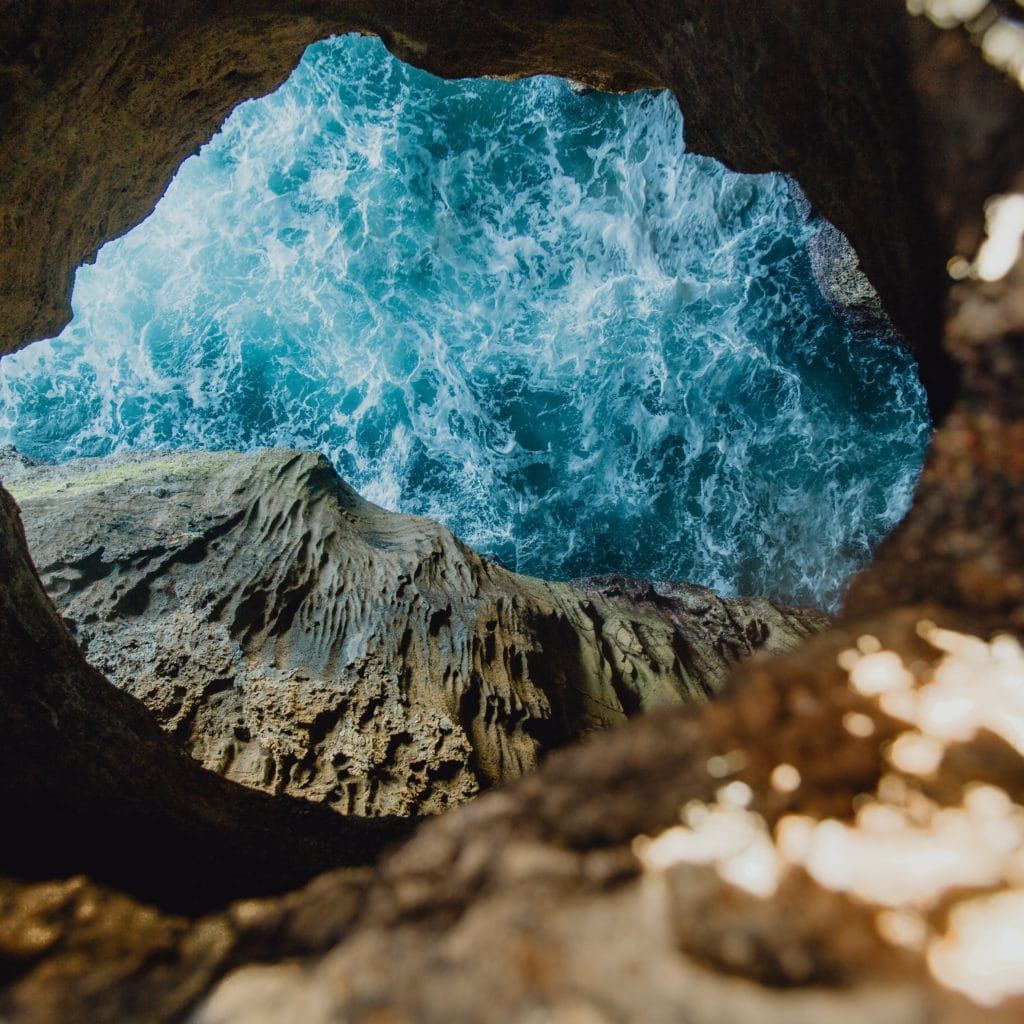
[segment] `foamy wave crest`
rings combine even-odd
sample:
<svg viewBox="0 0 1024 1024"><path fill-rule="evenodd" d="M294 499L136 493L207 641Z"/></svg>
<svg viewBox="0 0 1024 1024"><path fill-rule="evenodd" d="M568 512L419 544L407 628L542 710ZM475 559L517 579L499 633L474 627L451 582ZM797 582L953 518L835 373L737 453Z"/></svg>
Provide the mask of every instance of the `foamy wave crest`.
<svg viewBox="0 0 1024 1024"><path fill-rule="evenodd" d="M201 154L185 163L152 217L77 273L73 321L62 335L0 364L0 438L37 457L64 459L125 449L286 445L321 450L364 495L389 507L435 516L474 546L522 572L561 578L617 570L829 606L907 507L928 430L925 402L909 357L879 339L850 336L817 293L804 247L807 230L780 176L742 177L682 150L682 118L668 93L580 94L559 80L443 82L399 63L375 40L350 37L316 44L276 95L240 106Z"/></svg>

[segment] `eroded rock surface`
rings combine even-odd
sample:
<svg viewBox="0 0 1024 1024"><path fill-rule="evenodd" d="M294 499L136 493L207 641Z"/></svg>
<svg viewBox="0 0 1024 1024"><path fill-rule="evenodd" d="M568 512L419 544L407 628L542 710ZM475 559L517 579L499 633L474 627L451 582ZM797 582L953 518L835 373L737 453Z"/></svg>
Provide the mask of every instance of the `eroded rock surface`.
<svg viewBox="0 0 1024 1024"><path fill-rule="evenodd" d="M335 871L284 899L242 902L194 922L158 912L81 880L32 885L0 881L0 959L12 980L0 998L0 1014L19 1020L175 1020L186 1011L197 1024L396 1021L577 1022L817 1024L826 1019L851 1024L1011 1024L1024 1012L1019 969L1024 832L1023 649L1006 638L991 643L946 629L954 619L937 607L921 606L814 639L792 655L739 667L734 689L711 706L662 711L550 758L538 773L428 823L375 871ZM961 704L958 721L930 713L951 697Z"/></svg>
<svg viewBox="0 0 1024 1024"><path fill-rule="evenodd" d="M789 650L829 621L819 612L783 608L765 599L720 599L705 587L604 577L569 586L516 575L478 556L433 520L392 514L357 497L322 456L283 449L244 454L225 452L82 460L54 468L11 462L18 479L11 483L44 584L91 663L153 710L162 726L207 767L247 786L304 796L349 814L432 813L534 768L545 751L625 720L632 712L685 701L703 702L719 688L732 665L745 656Z"/></svg>
<svg viewBox="0 0 1024 1024"><path fill-rule="evenodd" d="M301 800L255 792L206 772L158 728L152 716L138 700L112 686L84 657L47 598L29 557L17 508L7 492L0 488L0 616L4 631L0 651L0 797L4 839L0 853L5 870L26 878L46 878L84 871L145 898L190 911L219 905L241 894L282 892L326 868L374 861L386 845L410 833L413 823L405 819L342 817Z"/></svg>
<svg viewBox="0 0 1024 1024"><path fill-rule="evenodd" d="M120 941L112 946L58 882L38 889L25 881L33 850L56 872L102 869L120 882L195 871L177 855L206 838L215 862L230 827L223 817L197 828L209 783L178 772L163 785L167 748L137 718L138 705L87 670L32 576L13 506L0 495L0 682L5 709L0 729L4 869L21 876L5 889L0 939L5 985L0 1014L19 1020L176 1020L190 1003L198 1020L450 1020L811 1022L969 1024L1020 1020L1021 820L1024 786L1019 740L1000 733L1013 719L979 712L979 681L1003 679L997 711L1019 704L1022 670L1008 642L951 641L923 626L928 620L990 640L999 629L1024 633L1024 258L990 281L971 271L986 235L985 201L997 194L1024 194L1024 95L980 47L995 19L1020 12L1009 0L983 6L969 26L944 31L897 0L873 2L511 3L379 5L367 17L398 53L440 71L564 70L594 83L627 51L636 77L671 84L683 102L690 144L743 167L794 172L815 205L848 234L886 305L927 361L944 410L957 392L957 374L942 378L938 328L962 378L962 398L937 435L911 514L855 588L841 624L796 653L738 671L729 695L700 709L666 709L551 757L538 774L431 822L364 887L319 878L309 914L305 895L230 910L257 924L253 952L190 957L186 937L227 915L184 923L157 955L139 960ZM147 211L181 155L208 134L235 100L283 79L302 44L326 27L321 4L252 6L94 4L88 23L71 3L21 3L2 11L3 209L5 346L60 324L74 263ZM113 816L101 842L80 825L104 801L123 807L134 793L139 821L161 820L174 851L130 845L134 831ZM760 826L740 816L749 844L728 849L685 838L736 807L747 786ZM926 729L914 722L929 687L955 669L964 687ZM876 834L850 858L812 858L814 838L857 842ZM151 909L131 932L145 949L165 941ZM53 945L46 945L47 902L69 908ZM967 273L943 307L945 261ZM963 872L928 890L936 861ZM176 978L186 996L164 999L160 979ZM205 999L213 977L247 960ZM238 800L231 806L261 814L272 805ZM934 735L943 718L960 736ZM129 851L111 866L101 854ZM785 843L779 827L798 818ZM109 893L111 921L123 912Z"/></svg>
<svg viewBox="0 0 1024 1024"><path fill-rule="evenodd" d="M662 713L551 759L541 773L429 825L383 865L358 921L330 953L293 965L246 967L226 979L192 1019L203 1024L237 1021L370 1021L385 1010L394 1020L577 1021L814 1024L827 1020L905 1024L1019 1020L1024 1012L1023 956L1024 743L1017 731L1024 720L1024 649L1007 638L993 644L936 627L951 620L936 607L921 607L811 641L792 656L740 668L731 695L701 711ZM950 698L962 702L956 724L933 712Z"/></svg>

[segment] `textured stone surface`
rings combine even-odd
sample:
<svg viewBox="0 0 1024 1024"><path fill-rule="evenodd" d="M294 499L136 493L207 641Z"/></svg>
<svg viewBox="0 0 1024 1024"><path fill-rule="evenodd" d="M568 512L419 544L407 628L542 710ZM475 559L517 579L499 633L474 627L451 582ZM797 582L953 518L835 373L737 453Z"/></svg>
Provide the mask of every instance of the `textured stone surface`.
<svg viewBox="0 0 1024 1024"><path fill-rule="evenodd" d="M824 1019L861 1024L1009 1024L1020 1019L1024 998L984 1001L985 976L999 973L996 945L972 957L956 945L971 939L956 915L1021 893L1020 857L1024 846L1024 759L1022 747L984 728L945 742L936 772L901 768L892 743L913 729L866 685L899 666L909 695L920 694L940 675L967 671L961 720L996 711L1011 731L1024 710L980 688L1013 663L1024 682L1024 654L945 634L921 623L966 624L925 605L819 637L791 655L741 667L728 695L703 709L664 710L551 757L537 774L430 822L376 870L336 872L283 899L238 902L223 912L193 921L158 912L79 880L46 884L0 883L0 962L11 980L0 998L0 1013L16 1020L173 1020L190 1007L189 1019L207 1024L280 1022L610 1021L769 1024L817 1024ZM710 815L723 815L739 839L706 827ZM757 889L767 849L775 892ZM792 837L807 825L818 830L808 844ZM972 973L983 989L966 996ZM784 757L796 784L778 771ZM1011 936L1003 955L1021 952Z"/></svg>
<svg viewBox="0 0 1024 1024"><path fill-rule="evenodd" d="M1020 754L990 726L944 748L936 772L895 770L890 743L912 729L895 716L908 697L882 703L850 687L835 658L870 634L904 660L897 670L925 687L940 656L916 631L923 617L980 634L1024 629L1022 260L997 281L960 280L944 306L943 263L967 267L985 237L984 203L993 194L1024 191L1024 97L978 49L981 27L941 31L925 18L909 18L901 0L711 3L628 0L613 4L439 3L377 5L369 16L399 54L436 70L565 70L595 82L627 52L636 82L666 82L681 96L690 144L746 169L786 169L800 180L813 204L849 236L879 294L918 352L938 409L962 389L955 412L940 426L911 514L856 585L841 625L792 655L738 672L731 695L702 709L664 710L552 757L538 774L432 821L359 893L325 878L307 915L300 894L262 908L264 944L237 961L281 961L235 971L199 1007L197 1020L781 1021L1003 1022L1021 1019L1020 999L975 1001L948 987L949 969L979 962L989 973L1023 944L983 926L975 955L960 945L979 933L960 912L1021 893L1019 825L1024 783ZM304 42L329 24L320 5L182 5L147 23L147 6L96 4L93 19L73 18L71 4L26 3L2 8L3 211L5 347L54 329L62 317L71 266L146 212L176 163L239 98L283 78ZM178 851L222 833L197 829L197 779L175 773L176 818L167 819L163 748L135 718L138 706L86 671L32 577L12 507L2 503L0 680L5 708L0 745L5 871L25 874L33 849L71 872L105 865L109 877L170 876L176 862L154 846L106 865L97 852L117 853L133 833L114 823L105 845L64 823L136 791L138 815L163 821ZM663 833L690 801L717 804L723 766L750 787L753 807L772 829L796 811L845 836L864 800L884 805L883 823L931 827L938 807L959 813L980 784L989 813L959 829L967 844L948 860L974 878L937 893L930 908L902 907L932 853L875 845L837 871L824 889L795 866L771 898L751 897L713 866L669 860L660 870L636 835ZM159 998L162 965L195 995L228 961L162 954L106 979L77 924L65 937L76 956L4 954L6 1015L22 1020L73 1020L88 998L108 1000L89 1019L129 1020L110 1006L145 1006L135 1019L175 1019L183 1003ZM903 880L895 918L872 902L846 896L861 863L874 878ZM780 790L771 781L783 760L800 774L796 790ZM961 724L976 711L972 684L946 720ZM104 729L116 739L126 729L121 711L137 730L105 761ZM970 671L975 685L989 676L997 644ZM942 375L938 326L959 374ZM52 728L54 710L71 706L63 732ZM24 840L25 822L40 829L34 845ZM31 904L32 886L12 882ZM158 749L147 775L147 743Z"/></svg>
<svg viewBox="0 0 1024 1024"><path fill-rule="evenodd" d="M847 237L829 221L817 217L809 201L798 184L790 180L789 190L796 207L813 229L806 246L815 280L820 292L837 316L854 330L891 335L891 340L898 343L898 335L885 313L881 298L861 268L859 256Z"/></svg>
<svg viewBox="0 0 1024 1024"><path fill-rule="evenodd" d="M293 798L272 799L207 773L162 732L140 702L116 689L87 663L46 596L28 556L18 511L9 495L0 488L0 620L3 624L0 663L0 804L4 822L3 868L33 879L84 871L100 879L115 879L121 888L170 905L193 909L222 903L236 894L280 892L331 866L374 860L384 846L411 831L408 820L343 818Z"/></svg>
<svg viewBox="0 0 1024 1024"><path fill-rule="evenodd" d="M272 958L284 947L294 956L326 951L345 933L363 904L371 876L366 869L351 869L325 874L305 888L275 900L244 900L221 912L196 920L162 911L79 877L56 882L26 883L0 877L0 975L5 983L0 992L0 1019L68 1022L177 1020L231 965Z"/></svg>
<svg viewBox="0 0 1024 1024"><path fill-rule="evenodd" d="M920 636L922 620L950 621L935 607L921 607L812 641L798 652L761 666L741 667L731 696L701 712L658 714L549 761L541 773L429 825L382 866L357 926L326 956L307 959L301 971L292 966L244 968L226 979L193 1018L203 1024L233 1021L519 1020L795 1024L840 1021L932 1022L1015 1021L1024 1010L1019 972L1015 998L983 1005L984 977L1000 970L997 941L970 956L956 926L958 908L1020 893L1020 858L1024 850L1024 747L983 732L947 744L937 772L901 770L890 746L908 725L863 691L864 679L879 678L897 649L914 667L906 694L921 693L938 669L965 671L978 686L999 676L1000 656L961 651L953 659ZM957 966L983 985L970 999L958 990ZM765 854L778 870L769 890L760 889ZM812 852L801 856L794 834L810 826ZM862 685L853 686L837 659L844 650ZM777 782L782 759L799 777L795 785ZM1017 670L1024 682L1024 654L1016 647ZM764 848L744 831L763 829ZM944 962L951 947L960 965Z"/></svg>
<svg viewBox="0 0 1024 1024"><path fill-rule="evenodd" d="M215 453L79 461L57 467L27 467L19 460L0 460L0 478L10 465L32 552L48 592L91 663L153 710L162 726L208 768L248 786L307 797L349 814L434 813L536 767L542 753L656 706L707 700L741 657L789 650L829 621L818 612L782 609L766 599L720 599L701 586L641 583L620 576L582 582L586 589L519 576L479 557L440 525L424 518L391 514L357 497L322 457L284 449L249 454Z"/></svg>

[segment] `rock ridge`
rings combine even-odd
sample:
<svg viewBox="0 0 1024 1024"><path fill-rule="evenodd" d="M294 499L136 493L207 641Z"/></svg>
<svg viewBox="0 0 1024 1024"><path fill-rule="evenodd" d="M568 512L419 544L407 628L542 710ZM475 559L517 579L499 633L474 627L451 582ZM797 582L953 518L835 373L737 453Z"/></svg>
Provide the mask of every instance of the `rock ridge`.
<svg viewBox="0 0 1024 1024"><path fill-rule="evenodd" d="M320 455L288 450L137 455L45 466L19 464L12 488L43 583L90 662L152 710L163 728L208 768L250 787L305 797L347 814L431 814L535 768L545 753L649 708L707 700L722 684L731 666L749 655L790 650L830 621L819 612L783 608L765 599L722 599L704 587L610 576L563 584L519 576L481 557L432 520L390 513L360 498Z"/></svg>
<svg viewBox="0 0 1024 1024"><path fill-rule="evenodd" d="M0 617L6 631L0 651L0 801L6 834L1 855L4 870L28 879L53 878L84 871L97 880L115 883L122 892L180 911L199 912L245 894L282 892L329 868L374 862L385 847L410 834L416 822L402 818L344 818L288 795L272 798L206 772L160 729L140 701L112 686L83 656L46 595L28 555L18 509L6 491L0 488Z"/></svg>
<svg viewBox="0 0 1024 1024"><path fill-rule="evenodd" d="M976 270L992 196L1024 194L1024 94L983 45L989 28L1012 40L1019 4L1000 0L952 28L963 5L888 0L854 5L826 0L451 3L119 4L28 0L0 12L0 134L6 163L0 185L4 349L60 326L73 266L150 210L173 170L239 100L280 82L307 41L347 26L379 31L398 54L437 71L510 75L558 69L592 85L669 84L683 102L690 145L747 170L784 170L800 180L812 202L846 235L921 362L943 420L910 514L855 586L838 624L788 656L740 666L718 701L654 712L550 757L538 773L426 823L411 843L372 872L329 873L284 898L244 901L195 920L166 913L173 895L205 911L274 877L283 889L360 847L351 819L219 781L182 756L133 701L88 666L38 583L13 502L0 490L0 806L6 837L0 849L0 1017L16 1021L322 1021L672 1022L1016 1024L1024 1017L1020 980L1022 751L1005 737L1007 707L1019 705L1024 617L1024 258L992 281ZM917 728L937 684L958 686L952 738ZM921 889L938 831L955 847L948 888ZM753 841L729 848L729 828L695 851L690 834L723 821ZM856 887L896 881L887 905L863 899ZM783 844L789 872L773 880ZM967 274L949 289L945 265ZM856 855L836 859L837 836ZM67 876L84 871L115 888ZM815 866L813 838L829 841Z"/></svg>

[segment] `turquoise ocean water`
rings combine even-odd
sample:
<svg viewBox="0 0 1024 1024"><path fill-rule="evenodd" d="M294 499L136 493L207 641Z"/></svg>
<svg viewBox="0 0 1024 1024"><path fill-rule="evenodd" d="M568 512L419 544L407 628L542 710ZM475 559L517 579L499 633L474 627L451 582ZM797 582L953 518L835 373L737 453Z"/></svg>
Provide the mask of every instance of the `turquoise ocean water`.
<svg viewBox="0 0 1024 1024"><path fill-rule="evenodd" d="M556 579L612 571L701 582L727 593L757 593L833 607L849 577L907 508L929 430L925 400L910 357L879 339L851 335L816 291L804 245L808 232L781 176L741 177L682 149L682 117L667 92L615 96L575 92L562 80L444 82L399 63L375 40L350 37L317 43L277 94L240 106L201 154L185 162L154 214L77 273L73 320L62 335L0 362L0 442L54 461L127 449L285 445L321 450L362 494L386 507L433 516L478 549L521 571Z"/></svg>

